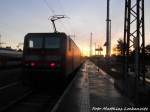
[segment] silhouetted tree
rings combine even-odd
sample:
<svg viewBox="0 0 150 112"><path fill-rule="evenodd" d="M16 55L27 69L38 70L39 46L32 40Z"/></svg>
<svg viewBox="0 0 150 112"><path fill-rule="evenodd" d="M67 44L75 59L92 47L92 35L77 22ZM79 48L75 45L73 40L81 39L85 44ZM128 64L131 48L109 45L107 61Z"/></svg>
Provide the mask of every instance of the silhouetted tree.
<svg viewBox="0 0 150 112"><path fill-rule="evenodd" d="M146 46L145 49L145 53L146 55L150 55L150 44Z"/></svg>
<svg viewBox="0 0 150 112"><path fill-rule="evenodd" d="M112 49L116 52L118 53L116 54L123 55L123 53L124 43L122 39L118 39L117 42L117 44L115 48Z"/></svg>

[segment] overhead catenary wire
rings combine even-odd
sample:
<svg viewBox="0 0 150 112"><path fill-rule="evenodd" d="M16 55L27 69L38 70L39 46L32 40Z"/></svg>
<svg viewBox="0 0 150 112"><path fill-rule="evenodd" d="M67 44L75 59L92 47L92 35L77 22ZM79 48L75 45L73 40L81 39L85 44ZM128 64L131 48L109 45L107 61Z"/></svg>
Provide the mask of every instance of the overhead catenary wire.
<svg viewBox="0 0 150 112"><path fill-rule="evenodd" d="M47 1L48 0L43 0L43 1L46 5L47 7L54 16L55 14L55 12L52 7L51 7Z"/></svg>
<svg viewBox="0 0 150 112"><path fill-rule="evenodd" d="M60 7L63 14L66 15L65 11L61 2L61 0L57 0L58 3Z"/></svg>
<svg viewBox="0 0 150 112"><path fill-rule="evenodd" d="M54 10L49 4L47 0L42 0L48 9L49 9L50 13L52 13L52 15L55 15L55 11ZM50 31L52 28L52 27L50 27ZM50 25L51 26L51 23L49 23Z"/></svg>
<svg viewBox="0 0 150 112"><path fill-rule="evenodd" d="M63 24L66 28L67 26L70 27L66 29L69 29L70 31L70 35L72 31L75 35L75 31L70 22L69 19L71 19L70 16L68 20L67 18L67 23L69 23L65 25ZM63 14L65 15L69 15L67 14L66 13L65 11L62 3L61 0L57 0L58 3ZM62 22L62 21L61 20L61 22Z"/></svg>
<svg viewBox="0 0 150 112"><path fill-rule="evenodd" d="M43 0L43 1L46 5L52 14L52 15L56 15L55 11L54 10L49 4L47 0ZM60 1L57 1L59 2L59 5L60 3L61 5ZM61 9L62 7L60 4ZM62 24L63 26L65 25L63 24ZM49 19L49 18L48 17L48 19Z"/></svg>
<svg viewBox="0 0 150 112"><path fill-rule="evenodd" d="M61 0L57 0L58 3L63 14L66 15L65 11L61 2ZM66 25L64 24L63 23L60 19L60 22L62 22L62 24L65 28L66 30ZM70 28L69 30L71 31ZM68 31L68 28L67 29Z"/></svg>
<svg viewBox="0 0 150 112"><path fill-rule="evenodd" d="M62 21L58 22L64 27L63 29L67 30L68 33L69 31L71 36L72 32L75 34L74 29L73 30L71 23L70 25L70 21L67 21L68 24L63 24L63 22ZM49 4L47 0L43 0L43 1L49 10L52 14L52 15L56 16L54 15L57 15L55 11ZM57 0L57 2L59 5L61 12L62 10L63 15L66 15L65 11L62 4L61 0ZM68 16L67 18L69 18ZM51 29L51 28L50 27L50 29Z"/></svg>

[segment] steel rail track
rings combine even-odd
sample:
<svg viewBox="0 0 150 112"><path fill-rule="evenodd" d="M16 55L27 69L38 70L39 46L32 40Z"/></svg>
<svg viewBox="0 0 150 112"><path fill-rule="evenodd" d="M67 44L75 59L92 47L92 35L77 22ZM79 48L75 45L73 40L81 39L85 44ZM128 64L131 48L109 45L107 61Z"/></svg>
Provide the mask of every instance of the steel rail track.
<svg viewBox="0 0 150 112"><path fill-rule="evenodd" d="M12 106L16 104L25 98L33 92L31 91L27 91L29 92L26 92L23 96L19 97L16 99L12 101L11 101L5 106L1 108L0 107L0 112L4 112L8 109L12 107Z"/></svg>
<svg viewBox="0 0 150 112"><path fill-rule="evenodd" d="M49 110L53 108L53 107L59 99L62 94L63 94L64 90L64 88L55 88L55 90L51 89L53 90L47 90L49 91L45 90L37 89L28 91L23 95L14 100L9 102L10 103L5 106L1 108L0 107L0 112L43 112L47 110L48 108Z"/></svg>
<svg viewBox="0 0 150 112"><path fill-rule="evenodd" d="M14 86L19 85L17 84L21 84L21 81L18 81L11 83L0 87L0 91L11 87Z"/></svg>

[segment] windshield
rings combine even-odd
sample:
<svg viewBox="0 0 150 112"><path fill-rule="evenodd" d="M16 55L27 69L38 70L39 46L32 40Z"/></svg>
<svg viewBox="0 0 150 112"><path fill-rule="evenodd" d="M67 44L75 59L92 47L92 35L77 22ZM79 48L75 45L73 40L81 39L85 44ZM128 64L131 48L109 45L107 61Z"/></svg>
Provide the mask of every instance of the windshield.
<svg viewBox="0 0 150 112"><path fill-rule="evenodd" d="M46 37L45 40L45 46L43 47L48 48L59 48L60 47L59 38L57 37Z"/></svg>
<svg viewBox="0 0 150 112"><path fill-rule="evenodd" d="M28 47L31 48L42 48L42 40L44 39L37 37L35 38L30 38L28 41Z"/></svg>
<svg viewBox="0 0 150 112"><path fill-rule="evenodd" d="M43 47L47 49L51 49L52 48L53 49L61 47L60 46L60 41L58 37L44 37L46 38L38 37L31 37L29 38L27 44L28 42L28 47L31 48L43 48Z"/></svg>

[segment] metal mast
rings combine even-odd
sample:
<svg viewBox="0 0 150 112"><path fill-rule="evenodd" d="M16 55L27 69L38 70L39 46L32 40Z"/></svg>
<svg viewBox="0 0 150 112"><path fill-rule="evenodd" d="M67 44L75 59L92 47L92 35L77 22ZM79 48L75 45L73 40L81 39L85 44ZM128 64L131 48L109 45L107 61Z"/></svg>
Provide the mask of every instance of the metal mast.
<svg viewBox="0 0 150 112"><path fill-rule="evenodd" d="M105 42L106 50L106 57L110 56L111 54L111 21L109 17L109 13L110 7L109 9L110 4L110 0L107 0L107 12L106 25L106 44Z"/></svg>
<svg viewBox="0 0 150 112"><path fill-rule="evenodd" d="M90 58L92 55L92 33L91 31L90 38Z"/></svg>
<svg viewBox="0 0 150 112"><path fill-rule="evenodd" d="M145 37L144 20L144 0L125 0L125 13L124 30L124 78L127 85L128 81L128 80L130 76L129 69L133 69L134 74L133 75L135 87L135 96L138 89L139 83L142 81L140 80L142 77L143 86L145 83L145 66L144 62L145 48ZM133 51L132 56L133 54L133 58L132 59L131 54L130 50L132 50ZM134 59L134 61L131 60Z"/></svg>

